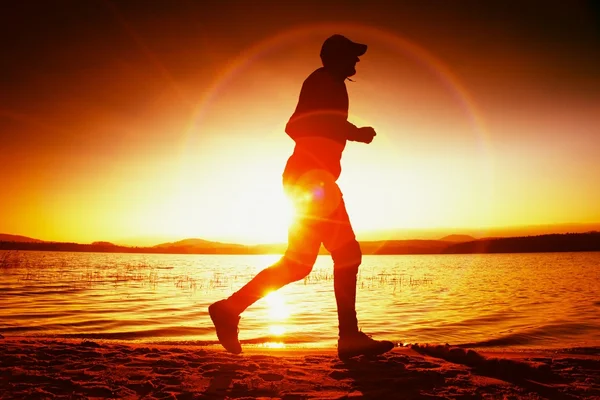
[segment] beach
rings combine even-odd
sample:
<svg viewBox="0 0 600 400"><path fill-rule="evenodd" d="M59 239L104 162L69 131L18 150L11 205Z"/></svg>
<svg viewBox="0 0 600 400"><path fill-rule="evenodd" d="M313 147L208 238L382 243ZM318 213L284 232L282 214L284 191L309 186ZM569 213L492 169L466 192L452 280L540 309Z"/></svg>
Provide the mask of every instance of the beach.
<svg viewBox="0 0 600 400"><path fill-rule="evenodd" d="M557 351L476 351L445 345L405 345L377 358L355 358L345 363L338 359L335 349L275 349L256 347L245 349L241 355L232 355L215 346L188 344L161 344L24 337L5 337L0 340L0 399L85 399L89 398L150 399L313 399L341 399L352 398L387 399L507 399L514 398L537 399L587 399L600 398L600 349L594 348Z"/></svg>

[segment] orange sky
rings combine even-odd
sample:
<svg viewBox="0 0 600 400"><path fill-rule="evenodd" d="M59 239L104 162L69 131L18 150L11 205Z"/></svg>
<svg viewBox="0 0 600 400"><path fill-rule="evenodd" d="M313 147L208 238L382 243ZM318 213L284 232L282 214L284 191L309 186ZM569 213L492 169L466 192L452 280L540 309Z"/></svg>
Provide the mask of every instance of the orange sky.
<svg viewBox="0 0 600 400"><path fill-rule="evenodd" d="M281 3L260 1L250 3L177 1L161 3L100 1L74 4L61 10L52 5L17 6L2 24L2 47L11 49L0 67L3 89L0 93L0 232L59 241L141 243L143 238L178 239L189 237L250 243L285 240L289 209L280 185L283 166L294 145L282 130L294 109L303 79L321 64L318 55L321 42L333 32L370 45L352 82L348 82L351 122L375 127L379 135L371 145L349 143L343 156L341 187L359 239L423 231L484 233L494 228L526 225L600 222L600 35L587 2L504 3L496 5L459 1L450 9L440 9L439 2L419 2L394 9L376 2Z"/></svg>

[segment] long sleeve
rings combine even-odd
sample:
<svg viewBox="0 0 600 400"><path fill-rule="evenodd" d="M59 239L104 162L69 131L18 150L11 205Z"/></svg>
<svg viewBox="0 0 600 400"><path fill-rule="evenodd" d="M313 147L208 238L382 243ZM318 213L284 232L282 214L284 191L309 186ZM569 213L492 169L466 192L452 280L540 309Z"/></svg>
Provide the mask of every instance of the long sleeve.
<svg viewBox="0 0 600 400"><path fill-rule="evenodd" d="M347 133L347 137L346 135L347 140L352 141L360 141L361 139L360 135L360 131L358 127L348 121L346 121L347 125L348 125L346 129Z"/></svg>

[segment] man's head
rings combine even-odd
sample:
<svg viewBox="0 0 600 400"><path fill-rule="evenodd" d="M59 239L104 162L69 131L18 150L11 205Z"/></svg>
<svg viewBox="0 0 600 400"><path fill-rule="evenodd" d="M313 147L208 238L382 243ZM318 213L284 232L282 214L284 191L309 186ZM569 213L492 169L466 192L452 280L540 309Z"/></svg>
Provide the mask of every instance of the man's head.
<svg viewBox="0 0 600 400"><path fill-rule="evenodd" d="M355 64L360 61L359 57L365 54L367 50L367 45L354 42L341 35L337 34L326 39L322 46L320 54L323 66L344 77L344 78L352 76L356 73Z"/></svg>

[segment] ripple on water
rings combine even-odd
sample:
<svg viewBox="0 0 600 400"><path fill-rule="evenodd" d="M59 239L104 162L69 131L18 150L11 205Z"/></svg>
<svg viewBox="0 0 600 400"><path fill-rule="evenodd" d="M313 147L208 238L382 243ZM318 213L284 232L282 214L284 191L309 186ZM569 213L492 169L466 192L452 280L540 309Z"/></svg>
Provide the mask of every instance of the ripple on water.
<svg viewBox="0 0 600 400"><path fill-rule="evenodd" d="M441 255L404 256L365 256L358 281L357 310L360 326L366 332L403 342L467 344L502 347L536 346L553 348L600 345L600 287L597 283L600 270L600 253ZM207 314L208 304L229 295L277 257L253 256L167 255L19 252L20 264L5 271L0 286L0 333L133 340L190 340L211 343L215 340L213 327ZM273 343L296 345L307 343L334 345L337 337L337 320L331 258L323 256L318 259L310 278L285 287L274 297L260 300L243 314L240 324L240 338L248 344Z"/></svg>

